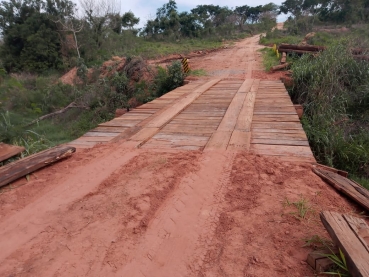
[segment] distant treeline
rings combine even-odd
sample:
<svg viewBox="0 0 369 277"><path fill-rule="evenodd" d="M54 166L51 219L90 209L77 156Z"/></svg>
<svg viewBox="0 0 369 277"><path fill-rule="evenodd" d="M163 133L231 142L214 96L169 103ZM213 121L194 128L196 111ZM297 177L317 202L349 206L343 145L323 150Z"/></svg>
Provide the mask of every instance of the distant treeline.
<svg viewBox="0 0 369 277"><path fill-rule="evenodd" d="M77 11L76 4L68 0L12 0L0 2L0 30L2 38L0 49L0 68L4 68L8 72L28 71L33 72L44 72L50 69L61 70L77 65L83 60L90 60L109 51L113 54L112 44L122 43L121 37L126 37L125 41L134 40L139 36L147 39L166 40L176 41L183 38L205 37L218 35L223 37L235 32L246 32L245 26L251 24L263 24L269 27L274 25L278 11L278 6L272 3L262 6L250 7L245 5L234 9L212 5L199 5L190 12L179 12L175 1L171 0L158 9L154 20L148 20L142 29L135 28L140 20L132 11L121 14L117 5L113 0L80 0L81 11Z"/></svg>
<svg viewBox="0 0 369 277"><path fill-rule="evenodd" d="M103 56L116 54L118 47L121 51L125 44L131 44L139 38L170 41L177 41L184 38L197 38L214 37L220 39L230 37L235 34L260 31L270 29L275 24L277 15L281 13L290 14L292 19L296 22L296 28L306 28L297 24L300 18L311 18L311 26L316 18L321 21L344 22L365 22L369 20L369 0L286 0L280 7L272 3L252 7L245 5L233 8L223 7L216 5L200 5L188 12L179 12L175 0L170 0L157 10L155 19L148 20L142 29L135 28L140 20L130 11L120 14L120 9L114 0L80 0L81 11L77 11L76 4L68 0L7 0L0 3L0 32L2 41L0 47L0 69L4 69L8 72L28 71L33 72L45 72L51 69L60 70L96 60L101 61Z"/></svg>

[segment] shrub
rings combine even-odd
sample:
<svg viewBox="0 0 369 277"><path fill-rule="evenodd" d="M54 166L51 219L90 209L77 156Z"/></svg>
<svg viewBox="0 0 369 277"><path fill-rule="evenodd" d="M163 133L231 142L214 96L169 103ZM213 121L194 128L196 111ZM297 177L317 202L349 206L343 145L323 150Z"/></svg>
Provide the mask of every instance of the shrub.
<svg viewBox="0 0 369 277"><path fill-rule="evenodd" d="M346 41L332 45L332 46L315 58L305 55L294 63L292 67L295 86L290 93L294 102L304 105L305 114L302 121L305 130L309 139L310 144L318 161L348 171L361 177L369 177L369 63L354 60L349 51L350 44Z"/></svg>
<svg viewBox="0 0 369 277"><path fill-rule="evenodd" d="M158 72L155 78L154 83L154 88L156 92L156 95L160 97L161 96L166 93L182 85L184 81L185 77L185 73L183 72L181 63L179 61L175 61L165 69L161 67L158 67Z"/></svg>

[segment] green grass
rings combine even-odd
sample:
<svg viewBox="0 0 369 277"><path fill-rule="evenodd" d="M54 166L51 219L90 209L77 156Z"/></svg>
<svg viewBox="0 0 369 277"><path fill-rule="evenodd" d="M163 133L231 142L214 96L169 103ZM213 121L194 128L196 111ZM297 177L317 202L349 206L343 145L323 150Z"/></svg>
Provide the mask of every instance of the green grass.
<svg viewBox="0 0 369 277"><path fill-rule="evenodd" d="M198 69L194 70L190 70L188 75L191 76L196 76L198 77L203 76L207 76L207 72L203 69Z"/></svg>
<svg viewBox="0 0 369 277"><path fill-rule="evenodd" d="M351 179L358 183L364 187L369 190L369 179L367 178L354 176L350 176L350 180Z"/></svg>
<svg viewBox="0 0 369 277"><path fill-rule="evenodd" d="M270 69L271 67L279 64L279 59L276 54L273 50L272 48L264 48L260 50L258 50L262 53L263 61L263 65L266 71L270 71Z"/></svg>
<svg viewBox="0 0 369 277"><path fill-rule="evenodd" d="M279 30L275 30L266 33L266 36L261 37L260 42L260 44L265 45L272 45L274 44L279 45L283 43L292 44L296 44L300 43L303 39L305 37L298 35L292 35L288 34L284 31Z"/></svg>

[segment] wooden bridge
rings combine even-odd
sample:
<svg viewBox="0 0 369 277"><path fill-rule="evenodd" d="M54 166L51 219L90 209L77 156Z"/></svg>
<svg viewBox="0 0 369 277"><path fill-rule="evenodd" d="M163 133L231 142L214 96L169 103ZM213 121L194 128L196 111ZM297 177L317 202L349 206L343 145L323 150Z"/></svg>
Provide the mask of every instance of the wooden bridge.
<svg viewBox="0 0 369 277"><path fill-rule="evenodd" d="M119 141L125 141L126 144L147 149L216 150L243 150L251 153L270 156L276 156L292 161L315 162L314 158L294 107L284 86L280 81L274 81L250 79L243 80L237 79L213 79L209 80L199 80L178 88L111 121L103 123L80 138L69 144L81 148L88 148L100 143Z"/></svg>

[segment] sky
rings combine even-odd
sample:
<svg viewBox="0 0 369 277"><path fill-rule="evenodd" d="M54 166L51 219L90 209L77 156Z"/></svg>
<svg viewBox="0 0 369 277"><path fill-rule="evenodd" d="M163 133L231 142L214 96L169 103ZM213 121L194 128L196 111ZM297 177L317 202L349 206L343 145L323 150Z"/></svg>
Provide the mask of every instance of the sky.
<svg viewBox="0 0 369 277"><path fill-rule="evenodd" d="M140 18L140 22L139 27L143 27L148 19L155 19L156 10L164 4L170 1L168 0L131 0L129 1L125 0L121 0L121 13L131 10L136 16ZM176 0L177 6L179 12L185 11L189 11L194 8L198 5L210 5L210 4L222 6L228 6L229 8L233 8L237 6L241 6L246 5L251 6L264 5L272 2L279 5L285 0L278 0L274 1L268 0L256 0L258 1L248 0L241 1L233 0L202 0L198 1L194 0ZM288 17L285 15L280 15L277 20L279 22L284 21Z"/></svg>

